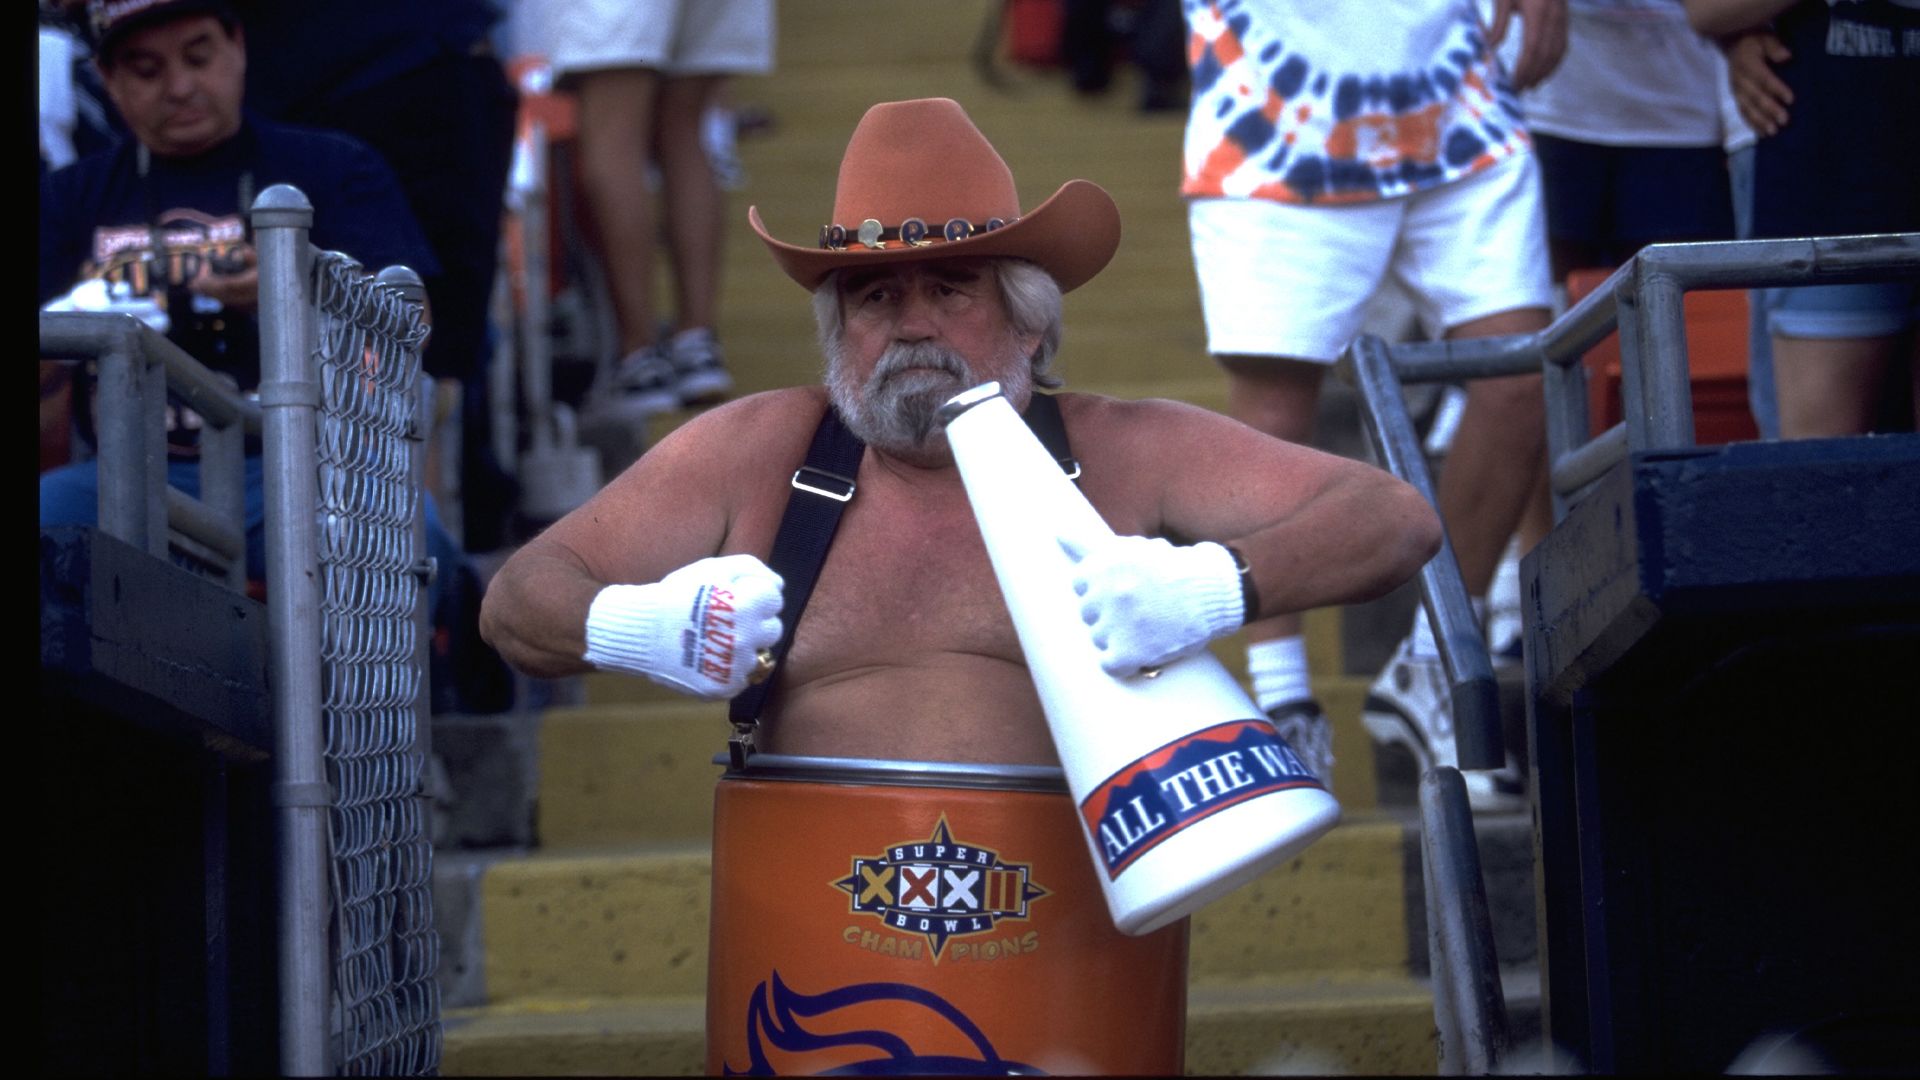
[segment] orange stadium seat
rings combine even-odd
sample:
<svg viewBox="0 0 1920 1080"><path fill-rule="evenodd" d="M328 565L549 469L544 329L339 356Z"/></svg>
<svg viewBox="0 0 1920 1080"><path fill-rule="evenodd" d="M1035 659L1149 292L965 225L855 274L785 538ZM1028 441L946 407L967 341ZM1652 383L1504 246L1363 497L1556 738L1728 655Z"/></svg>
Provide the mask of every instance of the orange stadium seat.
<svg viewBox="0 0 1920 1080"><path fill-rule="evenodd" d="M1687 292L1684 301L1697 444L1714 445L1758 439L1758 430L1748 405L1747 380L1748 346L1748 306L1746 289ZM1617 332L1607 337L1586 353L1592 433L1597 435L1622 420L1620 358ZM1567 281L1569 303L1577 302L1605 282L1611 268L1573 270Z"/></svg>

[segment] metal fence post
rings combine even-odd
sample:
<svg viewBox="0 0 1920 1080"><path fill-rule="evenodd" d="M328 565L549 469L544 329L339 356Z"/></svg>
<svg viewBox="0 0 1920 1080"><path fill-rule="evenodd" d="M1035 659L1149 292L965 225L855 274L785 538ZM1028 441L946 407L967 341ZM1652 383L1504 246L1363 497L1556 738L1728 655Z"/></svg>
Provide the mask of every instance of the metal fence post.
<svg viewBox="0 0 1920 1080"><path fill-rule="evenodd" d="M209 423L201 430L199 467L201 501L223 521L232 525L242 539L240 554L226 565L225 578L229 586L237 591L245 590L248 573L245 539L245 447L247 436L245 424L237 421L228 423ZM230 388L233 380L226 380Z"/></svg>
<svg viewBox="0 0 1920 1080"><path fill-rule="evenodd" d="M1577 359L1572 364L1565 364L1549 361L1542 364L1548 464L1559 462L1573 449L1588 440L1591 421L1589 414L1586 364ZM1570 504L1570 499L1550 484L1553 516L1556 523L1563 518Z"/></svg>
<svg viewBox="0 0 1920 1080"><path fill-rule="evenodd" d="M1636 257L1640 302L1632 316L1639 325L1633 334L1641 346L1640 362L1657 361L1649 366L1638 387L1649 426L1649 442L1634 444L1633 449L1684 447L1694 445L1692 398L1684 308L1684 289L1681 280L1667 268L1670 248L1653 247Z"/></svg>
<svg viewBox="0 0 1920 1080"><path fill-rule="evenodd" d="M101 530L161 559L167 556L167 522L164 498L165 441L164 418L164 376L137 340L138 323L130 316L123 316L125 333L117 333L99 357L97 394L99 453L98 519Z"/></svg>
<svg viewBox="0 0 1920 1080"><path fill-rule="evenodd" d="M322 755L320 599L314 536L317 499L315 438L319 388L312 367L313 334L306 301L311 258L308 240L314 210L304 195L288 185L273 185L256 198L251 216L259 257L262 378L260 390L265 438L266 534L272 686L276 723L275 796L280 822L280 911L281 1067L286 1076L330 1075L329 1043L330 965L327 945L329 918L327 815L330 802Z"/></svg>

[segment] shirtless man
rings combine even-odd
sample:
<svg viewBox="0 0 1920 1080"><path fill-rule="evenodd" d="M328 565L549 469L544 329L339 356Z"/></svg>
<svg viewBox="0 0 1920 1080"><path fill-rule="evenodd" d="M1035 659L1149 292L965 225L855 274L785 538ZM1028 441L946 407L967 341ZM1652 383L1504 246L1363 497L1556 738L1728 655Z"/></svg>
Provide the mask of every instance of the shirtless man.
<svg viewBox="0 0 1920 1080"><path fill-rule="evenodd" d="M826 385L783 389L736 400L684 424L595 496L517 552L492 582L482 614L483 634L518 668L541 677L623 669L704 697L731 697L746 686L754 653L779 639L782 580L764 565L813 433L831 407L864 443L855 489L762 716L757 748L774 753L932 761L1057 765L1040 703L935 411L956 392L997 379L1017 411L1057 380L1046 373L1060 338L1060 296L1103 269L1119 243L1118 209L1098 186L1075 180L1023 216L1008 167L954 101L936 99L875 105L860 122L843 159L833 215L818 248L775 241L752 209L749 219L785 273L812 292L827 369ZM1078 557L1076 576L1106 669L1122 676L1194 652L1253 618L1372 599L1411 577L1440 544L1438 517L1415 490L1376 468L1275 439L1228 418L1182 403L1065 393L1056 397L1087 498L1118 535ZM733 609L736 659L704 667L681 647L701 588L717 589Z"/></svg>

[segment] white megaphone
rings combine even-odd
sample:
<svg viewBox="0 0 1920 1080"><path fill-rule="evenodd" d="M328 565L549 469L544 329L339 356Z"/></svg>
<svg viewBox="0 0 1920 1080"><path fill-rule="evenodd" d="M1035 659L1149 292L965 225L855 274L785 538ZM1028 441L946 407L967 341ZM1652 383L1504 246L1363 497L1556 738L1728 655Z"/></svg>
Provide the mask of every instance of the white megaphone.
<svg viewBox="0 0 1920 1080"><path fill-rule="evenodd" d="M1338 822L1340 806L1208 650L1171 663L1155 673L1119 679L1104 672L1072 586L1072 564L1058 542L1064 537L1114 534L1050 456L993 381L954 396L941 410L948 440L1039 694L1111 915L1119 931L1140 936L1176 921L1303 850Z"/></svg>

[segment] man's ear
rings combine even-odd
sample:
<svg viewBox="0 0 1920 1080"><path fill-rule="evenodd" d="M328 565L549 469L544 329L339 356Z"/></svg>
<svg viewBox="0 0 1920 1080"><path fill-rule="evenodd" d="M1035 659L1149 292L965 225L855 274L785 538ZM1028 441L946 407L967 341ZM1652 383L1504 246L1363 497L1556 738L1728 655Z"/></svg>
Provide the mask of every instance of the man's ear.
<svg viewBox="0 0 1920 1080"><path fill-rule="evenodd" d="M1041 345L1043 335L1037 334L1025 334L1015 333L1015 340L1019 347L1021 355L1027 359L1030 364Z"/></svg>

